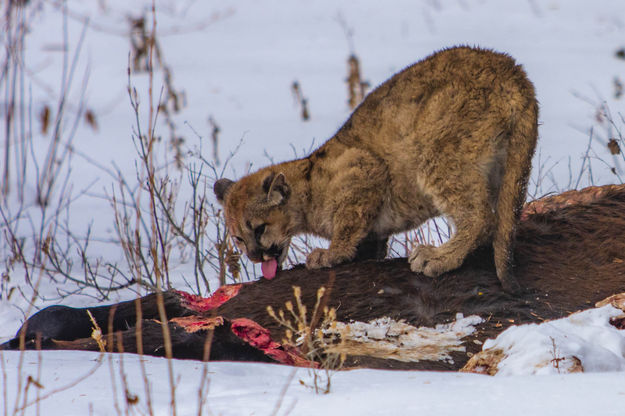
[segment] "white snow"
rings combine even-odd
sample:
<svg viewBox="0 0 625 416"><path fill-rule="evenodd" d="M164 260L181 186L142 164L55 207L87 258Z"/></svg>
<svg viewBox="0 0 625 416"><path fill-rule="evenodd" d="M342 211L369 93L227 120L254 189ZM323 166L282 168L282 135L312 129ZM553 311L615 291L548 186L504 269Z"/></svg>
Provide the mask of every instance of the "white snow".
<svg viewBox="0 0 625 416"><path fill-rule="evenodd" d="M495 340L489 340L484 343L483 350L502 350L505 357L499 364L497 375L550 374L565 372L574 367L574 362L578 360L585 372L625 371L625 330L619 330L610 323L610 318L622 315L624 311L608 305L576 313L566 318L538 324L530 324L510 327L499 335Z"/></svg>
<svg viewBox="0 0 625 416"><path fill-rule="evenodd" d="M204 152L209 155L210 115L221 126L219 156L223 161L242 139L243 144L225 173L232 178L269 162L264 151L276 162L289 159L328 139L347 117L347 59L352 50L359 56L363 78L375 86L398 70L439 49L456 44L477 45L510 53L524 66L535 85L541 106L539 151L535 159L530 193L543 193L574 186L592 126L598 142L597 156L622 168L600 145L614 132L595 120L598 107L605 102L616 116L624 105L613 96L613 78L625 76L625 61L614 58L615 51L625 45L625 6L622 0L484 0L310 1L242 0L227 3L184 0L158 0L157 29L164 60L172 68L174 88L185 93L186 107L173 118L190 149L200 145L195 132L203 137ZM278 415L389 414L457 415L467 411L481 415L622 415L625 408L623 333L605 323L617 310L606 307L545 324L512 328L486 346L505 348L509 355L496 378L475 374L358 370L334 373L330 394L317 395L304 385L312 382L308 370L276 365L244 363L209 363L205 412L216 415L271 414L281 401ZM128 16L137 16L149 7L150 1L69 0L68 36L70 57L76 49L85 18L89 19L68 102L66 132L70 129L82 95L97 117L98 129L78 123L69 178L73 198L67 224L78 235L83 235L92 221L92 252L114 261L121 257L118 247L110 241L114 236L109 198L114 179L80 155L84 155L109 168L115 163L126 178L134 178L136 153L130 138L135 121L127 97ZM9 414L21 406L28 375L42 384L41 396L75 381L102 362L94 374L28 408L26 415L110 415L125 412L120 375L122 359L131 393L138 395L138 404L129 414L146 414L147 397L137 356L55 351L40 353L3 352L1 356L0 411ZM57 1L29 1L42 7L32 18L24 52L28 73L23 90L33 114L33 154L41 166L51 137L40 134L37 116L45 105L56 105L62 71L63 21ZM26 317L31 290L18 263L2 270L0 309L0 342L11 337ZM174 360L178 415L196 414L203 363ZM169 414L170 389L166 360L144 357L155 415ZM75 306L96 304L98 300L88 296L61 296L58 290L72 290L43 279L35 309L59 302ZM36 206L34 166L31 162L25 189L28 219L20 235L32 244L31 220L36 228L42 218ZM191 263L173 255L170 272L175 286L184 290L191 279ZM574 356L581 361L586 373L560 374L544 360ZM311 120L302 122L289 89L297 79L309 104ZM132 81L140 96L142 121L147 118L147 75L134 74ZM592 178L598 185L617 179L597 161ZM22 208L12 194L6 207L13 215ZM38 388L30 384L26 404L34 399ZM160 92L162 73L157 68L155 89ZM166 138L168 130L161 121L156 132ZM118 293L118 299L135 297L135 292ZM9 251L2 235L0 257ZM6 300L7 288L16 288L10 300ZM353 33L349 40L340 21ZM589 184L585 175L579 186ZM213 290L217 276L210 276Z"/></svg>
<svg viewBox="0 0 625 416"><path fill-rule="evenodd" d="M325 395L316 394L306 385L313 382L308 370L278 365L224 362L208 364L209 385L203 414L224 415L270 415L281 401L278 415L393 415L404 414L455 415L467 411L485 416L538 414L543 415L621 415L625 401L625 385L622 373L603 373L530 376L491 377L478 374L365 370L344 371L333 374L331 392ZM78 385L57 393L42 401L40 414L78 416L90 414L99 415L116 415L114 396L123 414L125 403L121 385L119 363L123 359L129 392L139 398L133 414L145 414L147 403L138 357L129 355L111 357L105 356L99 368ZM42 354L43 358L41 383L45 387L38 393L42 396L52 389L61 387L90 372L96 366L100 356L96 353L59 351ZM174 361L178 415L197 415L198 392L201 384L203 364L189 361ZM152 400L156 415L169 415L171 398L166 360L146 356L145 363L150 384ZM17 376L14 364L19 358L19 352L4 352L3 361L9 368L7 375L9 394L8 407L13 410ZM37 352L25 353L26 366L22 376L37 375ZM115 377L116 397L111 376L111 367ZM26 414L37 414L34 404ZM31 385L29 400L34 399L34 389Z"/></svg>

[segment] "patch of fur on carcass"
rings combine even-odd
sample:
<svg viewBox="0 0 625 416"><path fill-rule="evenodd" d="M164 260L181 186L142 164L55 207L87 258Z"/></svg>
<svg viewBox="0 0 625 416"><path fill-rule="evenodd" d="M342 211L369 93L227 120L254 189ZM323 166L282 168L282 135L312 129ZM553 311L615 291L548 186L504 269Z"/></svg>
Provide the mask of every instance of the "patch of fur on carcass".
<svg viewBox="0 0 625 416"><path fill-rule="evenodd" d="M366 323L357 321L348 323L337 322L331 327L323 330L324 337L333 338L340 337L340 342L328 346L327 352L343 354L354 356L368 356L385 359L392 359L405 362L430 361L444 361L454 363L450 353L455 352L464 352L465 348L462 344L462 339L475 331L475 326L484 320L478 316L470 316L465 318L462 314L457 314L455 321L445 324L440 324L435 327L417 327L407 324L404 320L396 321L388 317L379 318Z"/></svg>

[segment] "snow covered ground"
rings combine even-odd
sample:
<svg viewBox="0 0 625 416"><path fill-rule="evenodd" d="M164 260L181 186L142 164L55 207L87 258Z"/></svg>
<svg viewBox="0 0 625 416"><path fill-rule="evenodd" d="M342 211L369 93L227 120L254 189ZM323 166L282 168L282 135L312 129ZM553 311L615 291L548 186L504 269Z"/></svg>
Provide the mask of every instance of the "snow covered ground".
<svg viewBox="0 0 625 416"><path fill-rule="evenodd" d="M550 374L581 371L588 372L625 371L625 331L610 324L610 318L623 317L623 311L611 306L604 307L578 312L566 318L544 323L509 327L494 340L488 340L483 347L484 352L498 350L502 351L504 357L497 366L498 375Z"/></svg>
<svg viewBox="0 0 625 416"><path fill-rule="evenodd" d="M157 33L164 62L172 69L174 89L184 92L185 107L172 118L190 150L201 143L210 158L210 116L220 127L219 159L223 160L243 141L225 174L234 177L269 162L286 160L328 139L347 117L347 58L352 51L360 58L362 76L374 87L402 68L444 47L459 44L476 45L509 53L523 64L535 84L541 107L540 143L534 163L532 193L540 182L539 194L575 185L592 127L597 154L622 175L621 165L602 147L614 132L596 118L598 108L605 102L617 119L624 103L614 97L614 77L625 78L625 61L615 58L615 51L624 46L625 6L621 0L436 0L380 2L242 0L231 3L161 0L157 2ZM330 395L317 395L298 381L311 382L306 369L295 370L279 365L210 363L206 414L272 414L288 384L278 414L456 414L468 410L485 415L516 414L623 414L625 403L624 344L622 335L613 333L612 355L597 353L603 370L622 370L618 372L526 376L529 360L518 366L508 366L507 376L356 370L334 374ZM97 119L97 131L82 121L77 124L68 182L73 187L70 226L78 234L85 234L90 222L98 255L120 258L119 249L108 242L114 235L110 202L105 196L115 181L86 158L111 168L113 161L127 178L135 175L136 152L131 139L134 120L127 93L128 16L137 17L150 6L148 1L125 2L120 0L68 1L67 40L71 57L85 32L66 109L68 121L79 110L81 97ZM41 134L37 116L46 105L56 105L63 65L63 2L30 0L32 17L25 47L25 60L28 70L24 88L33 113L33 155L42 164L51 136ZM1 410L10 415L20 404L18 377L31 375L43 385L42 395L80 377L96 365L99 354L68 352L27 353L21 371L19 352L2 353ZM39 413L35 404L25 414L60 415L117 414L111 370L115 376L119 410L124 411L119 374L121 356L104 357L102 365L85 380L42 401ZM540 342L525 344L528 328L518 328L498 342L520 345L523 359L549 354L550 336L563 354L581 344L572 336L591 332L597 322L606 330L607 308L586 322L586 330L573 325L569 339L546 331ZM6 270L11 280L3 283L21 289L8 300L0 298L0 342L12 336L23 321L30 293L17 264ZM197 414L197 398L203 371L200 362L174 362L178 414ZM145 358L156 414L170 414L166 360ZM55 284L44 279L36 308L57 302L87 306L98 301L85 295L59 298ZM137 357L122 356L131 392L140 396L137 408L144 414L147 403ZM174 285L185 288L191 265L182 259L173 259L171 272ZM303 122L290 90L296 79L309 103L310 120ZM141 117L146 118L148 76L134 73L132 81L142 101ZM618 179L596 160L592 178L598 185ZM35 180L31 174L25 186L27 208L34 206ZM13 194L4 208L13 213L20 210ZM163 71L157 68L154 88L160 92ZM166 138L168 130L161 119L156 132ZM27 402L35 398L36 387L30 385ZM120 299L136 296L128 291L119 295ZM578 185L588 185L586 175Z"/></svg>
<svg viewBox="0 0 625 416"><path fill-rule="evenodd" d="M620 415L625 404L625 387L622 373L580 374L537 376L492 377L473 374L364 370L340 372L333 376L331 394L317 395L299 381L310 382L310 376L305 369L294 370L285 366L242 363L211 363L208 367L210 382L203 414L224 415L394 415L403 414L456 415L463 411L484 415L581 415L585 414ZM55 394L41 402L41 415L117 415L108 357L104 357L100 367L77 386ZM79 352L52 352L43 354L43 395L51 389L91 371L97 363L98 354ZM179 415L197 415L199 390L203 364L195 362L175 362L175 371L178 379L176 401ZM153 406L157 415L169 415L171 396L169 389L166 360L146 357L145 362L151 383ZM147 408L137 357L127 355L123 357L131 394L139 395L139 400L130 414L139 414ZM119 409L125 408L117 367L121 357L113 357ZM4 353L3 359L10 363L17 361L19 353ZM34 368L37 361L36 353L28 353L25 360ZM9 384L10 398L14 397L15 385ZM14 380L15 372L10 370L8 380ZM10 399L7 404L11 410L15 401ZM35 414L34 405L26 414ZM280 403L279 412L272 413Z"/></svg>
<svg viewBox="0 0 625 416"><path fill-rule="evenodd" d="M621 415L625 404L625 386L623 382L625 363L625 330L619 330L610 324L610 318L624 317L622 299L619 308L609 305L577 313L567 318L549 322L511 327L495 339L484 344L484 351L502 350L502 359L494 365L499 370L494 377L480 374L407 371L354 370L331 373L329 394L314 393L314 370L270 364L213 362L206 364L194 361L173 360L171 374L166 359L144 356L142 368L140 356L125 354L102 354L76 351L28 352L0 351L0 364L5 415L25 407L28 414L75 415L147 414L172 415L172 397L178 414L253 415L257 414L296 415L384 415L413 414L452 415L467 410L485 415L581 415L585 414ZM315 370L320 378L319 388L326 387L324 370ZM170 380L174 380L175 390L172 396ZM37 381L37 386L28 382L30 378ZM472 319L459 317L459 322Z"/></svg>

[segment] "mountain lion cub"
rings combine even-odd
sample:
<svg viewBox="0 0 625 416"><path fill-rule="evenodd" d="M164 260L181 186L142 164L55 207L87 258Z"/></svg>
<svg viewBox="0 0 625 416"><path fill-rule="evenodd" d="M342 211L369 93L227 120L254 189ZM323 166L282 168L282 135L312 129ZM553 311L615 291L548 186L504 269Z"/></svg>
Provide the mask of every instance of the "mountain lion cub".
<svg viewBox="0 0 625 416"><path fill-rule="evenodd" d="M263 276L272 278L285 258L291 237L300 233L310 233L330 240L329 249L316 248L310 253L305 264L309 268L329 267L354 259L383 258L386 254L388 236L416 228L429 218L444 215L453 223L455 234L442 246L416 245L409 258L412 271L434 277L459 267L469 252L486 243L492 242L497 275L505 290L517 291L519 286L511 272L515 227L526 196L526 189L537 138L538 107L533 86L520 65L507 55L477 48L456 47L438 52L398 73L370 93L336 134L308 157L263 168L235 182L223 178L214 183L214 191L225 212L226 224L238 247L253 261L262 262Z"/></svg>

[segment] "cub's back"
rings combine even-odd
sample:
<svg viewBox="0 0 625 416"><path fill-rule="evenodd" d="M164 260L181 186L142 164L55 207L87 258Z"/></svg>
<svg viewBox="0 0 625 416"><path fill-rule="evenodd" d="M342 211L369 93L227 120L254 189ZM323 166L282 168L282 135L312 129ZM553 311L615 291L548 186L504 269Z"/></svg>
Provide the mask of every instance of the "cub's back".
<svg viewBox="0 0 625 416"><path fill-rule="evenodd" d="M504 127L514 122L514 115L520 113L535 101L535 92L523 69L508 55L488 50L466 47L455 47L438 52L404 69L372 91L335 136L344 144L367 148L382 156L396 150L393 144L402 144L406 140L424 140L424 145L447 135L442 133L454 128L458 131L469 130L475 121L488 118ZM441 146L437 142L431 145Z"/></svg>

